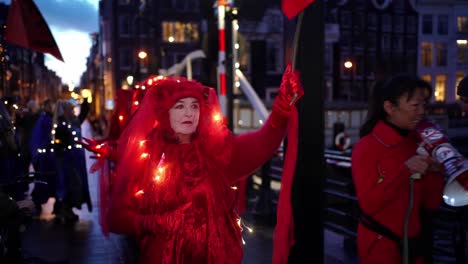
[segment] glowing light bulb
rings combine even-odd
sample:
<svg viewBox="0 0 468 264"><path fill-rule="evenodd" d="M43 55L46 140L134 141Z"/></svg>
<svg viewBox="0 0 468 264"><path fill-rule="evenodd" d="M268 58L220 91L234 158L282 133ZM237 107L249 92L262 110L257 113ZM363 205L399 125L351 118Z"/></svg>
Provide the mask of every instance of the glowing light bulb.
<svg viewBox="0 0 468 264"><path fill-rule="evenodd" d="M220 121L221 119L221 115L219 113L215 113L213 116L214 121Z"/></svg>
<svg viewBox="0 0 468 264"><path fill-rule="evenodd" d="M138 197L144 194L144 191L142 190L140 190L135 193L135 197Z"/></svg>

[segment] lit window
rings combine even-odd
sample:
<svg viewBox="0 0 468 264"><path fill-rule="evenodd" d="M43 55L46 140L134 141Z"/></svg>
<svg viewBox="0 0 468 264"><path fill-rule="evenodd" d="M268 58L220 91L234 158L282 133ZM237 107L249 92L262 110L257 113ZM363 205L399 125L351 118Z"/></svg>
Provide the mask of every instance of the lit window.
<svg viewBox="0 0 468 264"><path fill-rule="evenodd" d="M435 88L434 93L434 97L436 101L440 101L441 102L445 101L446 86L446 82L447 76L445 75L437 75L436 78Z"/></svg>
<svg viewBox="0 0 468 264"><path fill-rule="evenodd" d="M457 31L460 33L468 33L468 17L466 16L460 16L458 17L457 18Z"/></svg>
<svg viewBox="0 0 468 264"><path fill-rule="evenodd" d="M162 25L163 33L162 31L163 37L163 41L173 43L178 43L197 42L199 39L199 28L197 23L190 22L184 23L186 22L163 22Z"/></svg>
<svg viewBox="0 0 468 264"><path fill-rule="evenodd" d="M438 43L437 46L437 66L447 66L447 55L448 57L447 44L445 43Z"/></svg>
<svg viewBox="0 0 468 264"><path fill-rule="evenodd" d="M421 44L421 62L422 66L424 66L428 67L432 66L432 51L433 43L423 42Z"/></svg>
<svg viewBox="0 0 468 264"><path fill-rule="evenodd" d="M466 42L463 42L461 41L457 43L457 64L461 66L464 65L468 65L468 46Z"/></svg>

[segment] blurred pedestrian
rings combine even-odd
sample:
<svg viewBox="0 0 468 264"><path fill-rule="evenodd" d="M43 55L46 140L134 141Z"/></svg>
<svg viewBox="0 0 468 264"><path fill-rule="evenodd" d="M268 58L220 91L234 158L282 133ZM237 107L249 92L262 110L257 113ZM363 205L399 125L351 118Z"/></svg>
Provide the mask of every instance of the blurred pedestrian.
<svg viewBox="0 0 468 264"><path fill-rule="evenodd" d="M0 263L19 263L21 255L20 250L21 245L19 227L21 223L19 217L19 209L15 201L23 198L15 183L19 177L19 165L18 160L19 148L17 143L13 121L4 102L10 103L4 97L0 104L0 228L2 232L0 236L0 240L2 243L2 251L0 255Z"/></svg>
<svg viewBox="0 0 468 264"><path fill-rule="evenodd" d="M55 104L52 100L48 99L42 103L42 108L38 120L32 130L32 134L29 146L32 157L32 163L34 171L44 173L43 175L37 175L38 179L48 184L35 184L32 194L32 197L37 209L37 213L40 214L42 206L41 205L46 203L50 197L55 197L56 181L56 163L53 145L53 137L51 133L53 126L53 117L55 109Z"/></svg>
<svg viewBox="0 0 468 264"><path fill-rule="evenodd" d="M126 127L131 117L131 112L133 105L132 100L135 94L135 90L123 90L121 89L117 91L117 95L115 99L115 109L110 120L109 130L106 138L94 139L83 134L83 140L82 144L89 152L93 152L97 158L91 167L89 172L99 172L99 202L100 208L99 217L102 233L107 236L109 235L107 214L111 190L115 174L115 169L117 165L117 142L119 137Z"/></svg>
<svg viewBox="0 0 468 264"><path fill-rule="evenodd" d="M0 185L5 185L13 182L21 175L18 175L19 171L19 165L17 161L19 152L19 149L16 137L13 121L4 103L0 103Z"/></svg>
<svg viewBox="0 0 468 264"><path fill-rule="evenodd" d="M16 119L19 108L19 97L15 96L2 97L2 107L0 115L2 116L1 120L2 126L0 133L2 134L3 140L7 144L3 146L3 155L0 159L0 173L0 184L11 184L8 188L8 193L16 200L23 200L28 189L28 185L26 183L22 184L13 184L22 176L24 176L27 171L23 166L23 161L21 157L18 128L16 130Z"/></svg>
<svg viewBox="0 0 468 264"><path fill-rule="evenodd" d="M33 129L39 117L40 113L40 106L34 99L30 99L27 103L25 107L20 107L20 108L16 116L15 124L18 136L18 140L20 149L20 165L25 173L29 171L32 159L32 153L30 149L30 142Z"/></svg>
<svg viewBox="0 0 468 264"><path fill-rule="evenodd" d="M361 211L361 216L357 236L358 255L362 264L386 263L391 264L402 263L404 248L403 240L406 226L409 240L409 251L410 263L424 263L424 255L431 252L432 244L425 240L422 230L422 214L426 211L433 211L439 208L442 202L443 176L437 170L437 165L432 158L417 153L418 141L415 131L416 124L424 118L426 104L428 97L428 91L432 90L429 84L417 78L407 75L398 75L381 84L374 87L373 93L369 106L367 118L361 128L360 134L361 138L354 146L352 154L352 173L358 201ZM416 174L421 174L422 178L414 181L414 188L410 188L410 179ZM406 219L410 201L410 193L414 194L410 217Z"/></svg>
<svg viewBox="0 0 468 264"><path fill-rule="evenodd" d="M78 216L73 212L73 208L81 209L83 203L86 203L89 211L92 211L92 205L90 197L88 183L84 149L79 143L82 138L81 124L85 119L89 110L87 100L83 101L79 115L75 116L75 105L69 100L59 99L56 104L56 108L53 120L53 128L52 133L54 144L53 146L56 159L57 179L56 194L56 199L53 212L58 220L67 221L74 221L78 220Z"/></svg>

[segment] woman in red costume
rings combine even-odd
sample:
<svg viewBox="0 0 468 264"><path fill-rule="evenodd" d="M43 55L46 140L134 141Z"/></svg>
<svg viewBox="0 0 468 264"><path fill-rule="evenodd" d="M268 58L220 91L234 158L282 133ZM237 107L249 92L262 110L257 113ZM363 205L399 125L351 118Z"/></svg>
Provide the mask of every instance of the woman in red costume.
<svg viewBox="0 0 468 264"><path fill-rule="evenodd" d="M402 245L407 210L410 203L410 177L418 173L422 175L421 179L414 180L413 205L406 229L409 239L409 263L424 263L423 255L432 252L431 245L426 243L430 238L425 240L422 230L422 212L434 210L440 206L442 201L443 177L435 168L434 162L430 157L417 154L418 141L414 130L418 122L424 118L426 101L431 92L430 84L411 76L401 75L393 78L375 88L367 119L361 129L361 138L355 145L352 155L352 172L359 205L362 211L357 237L358 255L362 264L395 264L402 263L403 256Z"/></svg>
<svg viewBox="0 0 468 264"><path fill-rule="evenodd" d="M289 66L283 76L282 82L270 116L260 130L235 136L224 124L214 89L181 77L162 78L149 87L141 105L118 142L119 163L115 188L112 193L109 214L110 232L135 235L139 242L141 263L242 263L242 244L240 219L235 210L236 189L232 187L235 182L251 173L269 158L279 146L284 137L289 117L296 101L303 93L297 72L291 72Z"/></svg>

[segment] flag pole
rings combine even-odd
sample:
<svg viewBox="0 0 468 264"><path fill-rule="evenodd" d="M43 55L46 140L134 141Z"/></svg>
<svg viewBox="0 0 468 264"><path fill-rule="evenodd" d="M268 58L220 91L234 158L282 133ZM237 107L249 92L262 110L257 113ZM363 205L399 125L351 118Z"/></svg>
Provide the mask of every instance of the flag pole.
<svg viewBox="0 0 468 264"><path fill-rule="evenodd" d="M302 24L304 10L303 12L302 10L298 16L295 33L293 41L291 64L291 69L293 72L296 68L296 65L298 49L298 44L301 30Z"/></svg>
<svg viewBox="0 0 468 264"><path fill-rule="evenodd" d="M302 25L303 15L304 11L301 11L298 16L295 33L293 41L292 53L291 58L291 71L294 71L296 68L297 57L299 42L301 29ZM297 93L295 93L292 98L290 102L291 106L295 101L297 97Z"/></svg>

